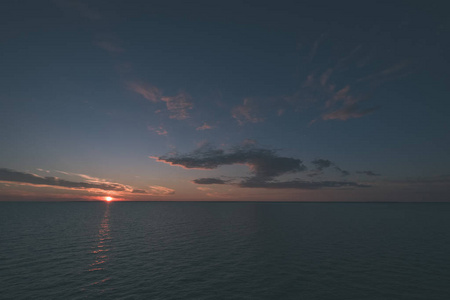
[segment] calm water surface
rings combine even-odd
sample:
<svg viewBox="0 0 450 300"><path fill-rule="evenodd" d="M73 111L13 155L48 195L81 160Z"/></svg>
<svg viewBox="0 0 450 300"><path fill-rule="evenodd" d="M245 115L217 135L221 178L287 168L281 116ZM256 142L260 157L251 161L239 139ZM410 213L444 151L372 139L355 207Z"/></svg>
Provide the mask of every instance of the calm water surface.
<svg viewBox="0 0 450 300"><path fill-rule="evenodd" d="M0 299L359 299L450 299L450 203L406 204L364 203L191 203L127 202L105 203L72 202L68 203L0 203Z"/></svg>

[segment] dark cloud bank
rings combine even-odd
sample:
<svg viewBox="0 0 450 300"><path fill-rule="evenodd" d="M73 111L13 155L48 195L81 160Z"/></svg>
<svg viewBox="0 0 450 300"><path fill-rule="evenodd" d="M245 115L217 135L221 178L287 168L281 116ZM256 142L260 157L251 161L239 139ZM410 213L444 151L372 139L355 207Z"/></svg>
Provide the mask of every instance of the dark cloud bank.
<svg viewBox="0 0 450 300"><path fill-rule="evenodd" d="M370 176L381 176L381 174L376 173L372 171L368 170L369 171L359 171L355 172L358 174L362 174Z"/></svg>
<svg viewBox="0 0 450 300"><path fill-rule="evenodd" d="M325 159L317 159L311 162L316 168L316 173L311 174L314 175L318 175L317 172L321 172L325 169L330 167L334 167L335 170L339 172L343 176L347 176L351 174L347 171L342 169L334 163L329 160Z"/></svg>
<svg viewBox="0 0 450 300"><path fill-rule="evenodd" d="M348 181L305 181L300 179L296 179L288 181L279 181L274 178L282 175L298 173L307 170L307 168L300 159L280 156L275 150L259 148L255 146L242 146L234 147L227 151L214 148L210 145L206 145L190 153L184 154L175 154L162 156L154 159L158 161L189 169L215 169L222 165L244 164L248 166L253 176L237 182L234 180L225 180L218 178L205 177L192 180L196 184L231 184L246 188L288 189L309 189L333 188L346 187L368 187L368 185L364 185ZM322 159L318 159L312 162L318 172L326 168L332 166L343 175L347 175L350 173L341 169L329 160Z"/></svg>

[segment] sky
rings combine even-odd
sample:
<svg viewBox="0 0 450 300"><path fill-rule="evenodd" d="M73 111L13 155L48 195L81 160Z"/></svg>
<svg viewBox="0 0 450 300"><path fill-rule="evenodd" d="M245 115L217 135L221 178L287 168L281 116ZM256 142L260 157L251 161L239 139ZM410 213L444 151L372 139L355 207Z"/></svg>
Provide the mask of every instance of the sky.
<svg viewBox="0 0 450 300"><path fill-rule="evenodd" d="M443 2L392 1L219 1L25 0L0 2L0 77L0 201L70 201L106 199L136 201L401 201L450 201L450 98L450 24Z"/></svg>

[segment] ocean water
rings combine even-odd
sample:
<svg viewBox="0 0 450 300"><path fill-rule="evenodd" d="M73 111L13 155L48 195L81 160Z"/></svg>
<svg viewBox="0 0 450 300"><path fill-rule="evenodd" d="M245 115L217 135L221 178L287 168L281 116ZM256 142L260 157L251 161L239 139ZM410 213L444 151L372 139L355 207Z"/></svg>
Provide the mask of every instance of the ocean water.
<svg viewBox="0 0 450 300"><path fill-rule="evenodd" d="M113 203L91 202L71 202L67 203L0 203L0 299L347 299L450 299L450 203L208 203L118 202Z"/></svg>

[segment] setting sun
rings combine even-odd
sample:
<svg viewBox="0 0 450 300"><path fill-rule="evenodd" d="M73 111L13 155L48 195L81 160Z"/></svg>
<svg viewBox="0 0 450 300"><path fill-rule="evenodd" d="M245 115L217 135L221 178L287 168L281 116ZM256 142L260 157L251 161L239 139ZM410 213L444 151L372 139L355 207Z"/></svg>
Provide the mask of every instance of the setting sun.
<svg viewBox="0 0 450 300"><path fill-rule="evenodd" d="M113 198L109 196L108 196L104 198L106 199L105 200L109 202L113 200Z"/></svg>

